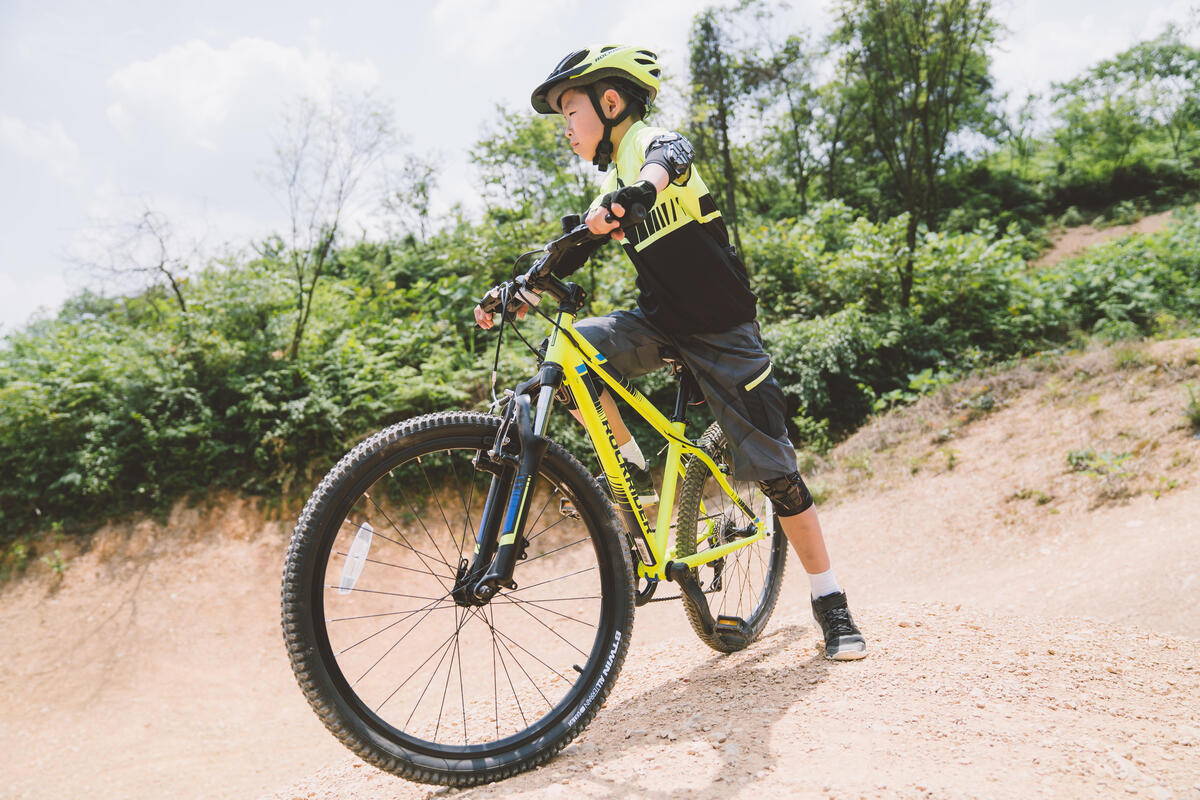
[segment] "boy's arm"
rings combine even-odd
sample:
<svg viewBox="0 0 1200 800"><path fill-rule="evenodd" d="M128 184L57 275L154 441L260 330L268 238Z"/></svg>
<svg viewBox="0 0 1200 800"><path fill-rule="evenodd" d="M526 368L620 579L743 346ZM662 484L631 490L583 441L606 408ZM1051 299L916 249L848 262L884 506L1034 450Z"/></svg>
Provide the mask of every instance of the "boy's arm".
<svg viewBox="0 0 1200 800"><path fill-rule="evenodd" d="M601 239L583 243L563 255L553 269L553 274L560 279L567 277L583 266L586 262L607 240ZM604 196L600 195L593 200L585 216L590 215L592 211L600 206Z"/></svg>
<svg viewBox="0 0 1200 800"><path fill-rule="evenodd" d="M685 185L691 175L691 168L694 157L694 149L688 140L680 134L671 132L655 135L648 144L645 151L645 161L639 178L649 180L654 183L659 192L665 189L668 182ZM655 176L650 177L648 171Z"/></svg>
<svg viewBox="0 0 1200 800"><path fill-rule="evenodd" d="M604 217L609 213L618 218L623 217L627 207L639 202L648 210L656 204L658 194L666 189L669 184L685 185L690 178L694 151L688 140L678 133L645 131L653 137L643 145L639 141L639 146L644 147L645 159L636 182L610 192L602 197L599 202L600 208L594 203L587 216L587 223L594 233L611 232L614 239L623 239L623 233L618 230L618 221L605 222Z"/></svg>

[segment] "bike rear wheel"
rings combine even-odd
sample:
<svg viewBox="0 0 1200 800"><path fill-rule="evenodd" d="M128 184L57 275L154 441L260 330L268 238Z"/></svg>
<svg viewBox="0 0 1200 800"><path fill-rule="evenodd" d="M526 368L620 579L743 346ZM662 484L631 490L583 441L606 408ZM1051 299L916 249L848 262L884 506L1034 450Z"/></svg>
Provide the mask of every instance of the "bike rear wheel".
<svg viewBox="0 0 1200 800"><path fill-rule="evenodd" d="M767 520L768 534L765 538L691 571L707 602L709 619L730 616L745 620L748 637L735 641L707 629L705 615L686 593L681 599L693 629L702 641L720 652L732 652L742 649L760 636L774 609L782 585L787 553L787 541L769 502L756 483L729 479L730 485L755 512ZM706 466L690 458L680 489L677 516L676 557L685 557L753 533L753 520L725 494ZM698 443L728 475L732 464L728 443L722 430L715 422L708 429Z"/></svg>
<svg viewBox="0 0 1200 800"><path fill-rule="evenodd" d="M497 417L472 413L442 413L402 422L364 441L341 460L319 485L301 513L287 554L282 591L283 633L296 678L315 712L334 735L368 763L414 781L463 786L501 779L544 762L574 738L591 720L613 685L628 647L634 609L631 561L612 508L582 464L553 442L543 458L525 530L527 551L514 570L515 589L503 589L484 606L459 606L451 595L460 558L472 559L476 527L492 475L501 468L476 455L491 448L500 426Z"/></svg>

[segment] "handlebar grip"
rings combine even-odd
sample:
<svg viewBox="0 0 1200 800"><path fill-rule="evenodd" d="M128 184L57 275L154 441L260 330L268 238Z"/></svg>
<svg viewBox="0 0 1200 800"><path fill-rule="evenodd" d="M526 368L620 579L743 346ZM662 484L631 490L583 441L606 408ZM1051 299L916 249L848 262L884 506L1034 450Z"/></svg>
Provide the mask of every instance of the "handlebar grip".
<svg viewBox="0 0 1200 800"><path fill-rule="evenodd" d="M643 203L634 203L626 212L623 217L616 217L610 212L605 215L604 222L620 222L622 229L633 227L641 223L647 215L647 210Z"/></svg>

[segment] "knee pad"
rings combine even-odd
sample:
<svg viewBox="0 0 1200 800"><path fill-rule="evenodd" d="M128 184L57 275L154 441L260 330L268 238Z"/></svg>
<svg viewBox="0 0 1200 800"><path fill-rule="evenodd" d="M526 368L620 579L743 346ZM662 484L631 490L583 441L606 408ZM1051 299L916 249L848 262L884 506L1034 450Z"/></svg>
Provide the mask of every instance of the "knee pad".
<svg viewBox="0 0 1200 800"><path fill-rule="evenodd" d="M758 482L762 490L772 502L776 514L781 517L787 517L799 514L811 507L814 501L809 490L797 471L786 475Z"/></svg>

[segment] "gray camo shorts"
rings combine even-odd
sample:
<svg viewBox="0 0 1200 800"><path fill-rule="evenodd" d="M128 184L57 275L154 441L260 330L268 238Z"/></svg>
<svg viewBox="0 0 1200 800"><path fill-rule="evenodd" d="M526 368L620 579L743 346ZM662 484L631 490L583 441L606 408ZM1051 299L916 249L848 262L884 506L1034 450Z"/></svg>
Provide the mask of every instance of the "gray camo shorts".
<svg viewBox="0 0 1200 800"><path fill-rule="evenodd" d="M613 368L624 378L634 378L667 366L660 356L660 347L673 345L693 373L713 413L731 445L734 478L746 481L763 481L797 471L795 450L787 435L783 394L771 373L771 361L763 346L757 322L747 322L718 333L666 335L651 325L638 309L617 311L602 317L586 318L575 323L575 329L605 356Z"/></svg>

